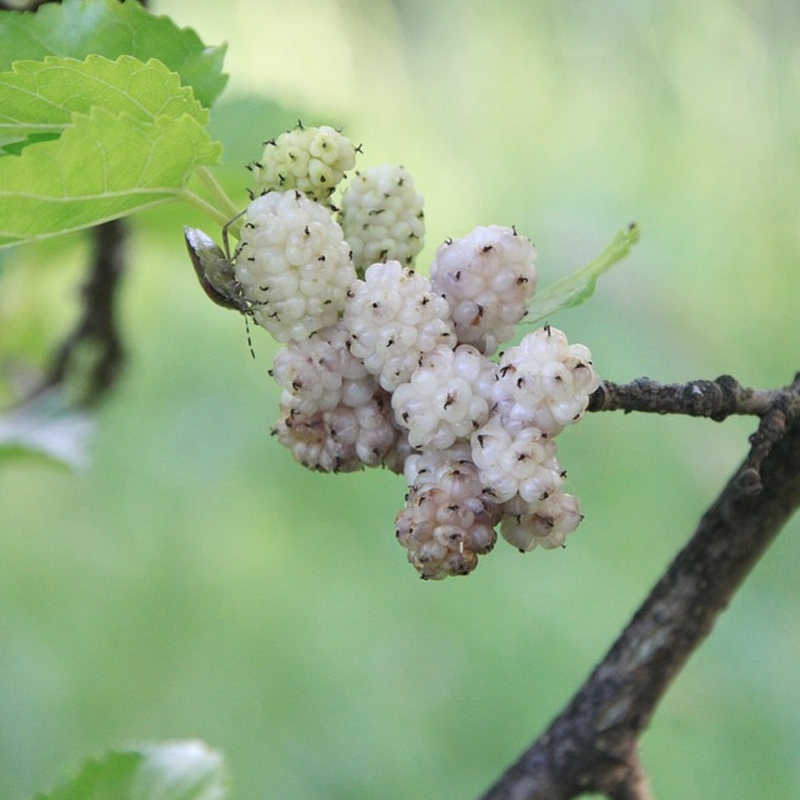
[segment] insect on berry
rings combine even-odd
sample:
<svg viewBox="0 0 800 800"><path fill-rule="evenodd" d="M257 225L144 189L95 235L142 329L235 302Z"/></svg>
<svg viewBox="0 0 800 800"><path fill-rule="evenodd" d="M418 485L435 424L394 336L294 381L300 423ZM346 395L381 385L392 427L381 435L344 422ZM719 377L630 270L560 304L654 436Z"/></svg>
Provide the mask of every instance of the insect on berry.
<svg viewBox="0 0 800 800"><path fill-rule="evenodd" d="M216 304L222 307L238 311L244 315L248 346L253 359L255 355L252 343L248 318L252 315L252 303L244 298L241 287L235 276L235 271L228 244L228 228L240 215L238 215L223 227L224 250L201 230L185 226L184 230L187 249L197 277L207 296Z"/></svg>
<svg viewBox="0 0 800 800"><path fill-rule="evenodd" d="M234 267L231 258L207 235L201 230L186 226L184 229L187 248L197 277L206 294L213 302L222 307L237 310L244 315L250 313L250 305L241 295L241 289L235 277Z"/></svg>

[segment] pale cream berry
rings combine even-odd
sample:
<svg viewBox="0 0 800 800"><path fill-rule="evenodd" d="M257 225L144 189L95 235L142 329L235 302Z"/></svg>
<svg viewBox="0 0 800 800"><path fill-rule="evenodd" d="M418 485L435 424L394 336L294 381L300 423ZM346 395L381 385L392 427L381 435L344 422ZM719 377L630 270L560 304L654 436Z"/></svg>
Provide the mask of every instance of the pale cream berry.
<svg viewBox="0 0 800 800"><path fill-rule="evenodd" d="M536 249L528 238L517 234L513 228L493 225L476 228L462 239L448 240L438 248L436 257L430 268L433 289L446 297L450 305L459 343L470 343L487 355L494 353L499 344L512 338L515 324L524 319L528 303L535 291L537 279L535 264Z"/></svg>
<svg viewBox="0 0 800 800"><path fill-rule="evenodd" d="M343 307L347 291L356 276L341 229L325 207L309 199L297 190L285 192L271 192L255 199L248 207L237 252L235 268L236 278L250 307L254 321L265 328L280 342L303 341L314 332L335 323Z"/></svg>
<svg viewBox="0 0 800 800"><path fill-rule="evenodd" d="M413 178L404 168L387 165L382 165L357 172L342 195L339 219L352 250L354 263L360 276L371 263L395 260L408 267L413 267L415 258L423 247L425 227L422 196L415 188Z"/></svg>
<svg viewBox="0 0 800 800"><path fill-rule="evenodd" d="M361 359L369 372L377 376L382 386L389 392L408 380L418 365L420 356L440 345L455 347L455 336L448 305L442 297L432 292L429 279L394 261L372 264L366 271L363 280L357 280L350 286L344 308L344 321L351 334L350 348L353 355Z"/></svg>

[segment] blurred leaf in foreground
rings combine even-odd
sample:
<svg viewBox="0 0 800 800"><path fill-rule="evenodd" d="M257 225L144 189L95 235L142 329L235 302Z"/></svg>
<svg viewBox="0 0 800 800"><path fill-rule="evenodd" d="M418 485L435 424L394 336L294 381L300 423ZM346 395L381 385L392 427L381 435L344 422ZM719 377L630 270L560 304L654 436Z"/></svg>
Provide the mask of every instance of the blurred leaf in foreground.
<svg viewBox="0 0 800 800"><path fill-rule="evenodd" d="M35 800L223 800L227 795L227 781L222 757L203 743L196 741L179 741L142 745L123 750L109 752L100 758L87 761L76 776L53 792L37 795Z"/></svg>
<svg viewBox="0 0 800 800"><path fill-rule="evenodd" d="M40 456L74 469L85 468L88 464L88 443L95 426L88 414L67 406L61 393L53 391L41 395L10 411L0 417L0 461L13 457L26 456Z"/></svg>

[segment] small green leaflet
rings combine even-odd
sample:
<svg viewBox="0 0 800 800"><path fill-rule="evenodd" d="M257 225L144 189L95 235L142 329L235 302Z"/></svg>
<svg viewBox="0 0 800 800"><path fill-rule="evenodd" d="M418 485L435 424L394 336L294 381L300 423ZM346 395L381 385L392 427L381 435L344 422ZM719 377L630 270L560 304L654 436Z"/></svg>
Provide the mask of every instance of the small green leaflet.
<svg viewBox="0 0 800 800"><path fill-rule="evenodd" d="M142 745L119 751L111 751L100 758L87 761L75 777L54 791L36 795L35 800L223 800L228 796L226 775L222 757L203 743L196 741L178 741Z"/></svg>
<svg viewBox="0 0 800 800"><path fill-rule="evenodd" d="M619 231L608 247L596 258L585 266L537 292L529 308L523 324L534 324L548 318L560 310L580 305L591 297L595 290L597 279L612 266L626 256L632 247L639 239L640 227L637 223L631 223L625 228Z"/></svg>
<svg viewBox="0 0 800 800"><path fill-rule="evenodd" d="M226 46L207 47L192 29L180 29L167 17L155 17L135 0L65 0L60 4L45 4L35 12L0 11L0 69L9 70L14 61L25 60L43 61L46 56L53 55L83 59L91 54L99 54L113 61L122 55L131 55L143 62L155 57L179 75L181 84L193 87L195 97L208 108L223 90L228 77L221 70Z"/></svg>
<svg viewBox="0 0 800 800"><path fill-rule="evenodd" d="M49 58L42 62L19 62L13 72L0 73L0 130L7 139L30 137L17 155L0 156L0 247L88 227L161 202L178 199L195 169L218 162L222 146L211 140L206 131L207 112L178 81L178 77L156 59L145 63L126 55L113 62L97 55L80 62L70 58ZM43 134L58 137L48 140Z"/></svg>

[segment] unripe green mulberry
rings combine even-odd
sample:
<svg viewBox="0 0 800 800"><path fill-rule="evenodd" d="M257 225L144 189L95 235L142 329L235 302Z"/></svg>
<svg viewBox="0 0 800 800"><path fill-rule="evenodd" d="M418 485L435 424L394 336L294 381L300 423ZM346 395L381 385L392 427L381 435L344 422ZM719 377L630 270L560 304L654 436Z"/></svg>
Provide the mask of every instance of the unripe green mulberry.
<svg viewBox="0 0 800 800"><path fill-rule="evenodd" d="M355 165L356 149L348 138L330 126L308 127L299 126L267 142L261 159L248 165L253 174L255 185L254 196L273 190L297 189L310 198L325 205L330 205L330 198L345 172Z"/></svg>

